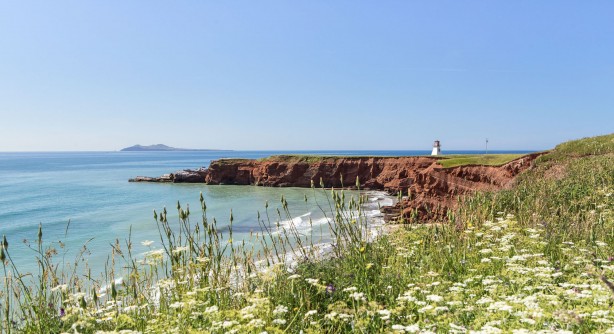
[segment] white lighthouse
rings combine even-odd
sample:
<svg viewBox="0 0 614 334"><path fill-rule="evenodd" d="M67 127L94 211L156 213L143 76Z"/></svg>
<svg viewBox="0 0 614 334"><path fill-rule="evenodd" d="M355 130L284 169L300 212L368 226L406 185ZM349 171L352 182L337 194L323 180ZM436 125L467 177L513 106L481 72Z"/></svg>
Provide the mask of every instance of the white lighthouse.
<svg viewBox="0 0 614 334"><path fill-rule="evenodd" d="M432 152L431 155L441 155L441 149L440 142L439 140L435 140L433 146Z"/></svg>

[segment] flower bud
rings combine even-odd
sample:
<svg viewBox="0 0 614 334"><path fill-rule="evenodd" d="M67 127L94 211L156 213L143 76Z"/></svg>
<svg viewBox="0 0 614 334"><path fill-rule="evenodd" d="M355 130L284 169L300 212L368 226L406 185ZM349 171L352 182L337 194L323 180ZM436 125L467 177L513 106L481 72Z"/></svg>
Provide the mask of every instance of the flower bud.
<svg viewBox="0 0 614 334"><path fill-rule="evenodd" d="M42 237L43 236L42 229L42 225L43 224L39 223L38 235L38 239L39 245L42 241Z"/></svg>
<svg viewBox="0 0 614 334"><path fill-rule="evenodd" d="M111 285L111 295L114 300L115 300L117 296L117 292L115 282L113 281Z"/></svg>

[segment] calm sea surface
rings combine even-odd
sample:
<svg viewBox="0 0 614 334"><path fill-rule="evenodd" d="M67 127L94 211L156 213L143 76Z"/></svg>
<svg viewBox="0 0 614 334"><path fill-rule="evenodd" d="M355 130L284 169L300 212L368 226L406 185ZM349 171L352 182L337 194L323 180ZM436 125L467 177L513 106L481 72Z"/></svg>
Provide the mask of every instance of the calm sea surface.
<svg viewBox="0 0 614 334"><path fill-rule="evenodd" d="M161 246L153 214L154 209L159 211L166 206L169 212L169 221L176 220L176 201L190 205L193 215L200 213L199 194L203 193L208 209L208 218L217 218L219 227L227 225L231 208L233 212L235 232L239 237L247 235L251 230L258 231L257 212L265 213L265 202L269 201L269 212L276 214L282 193L286 198L295 223L308 233L310 217L316 225L326 223L323 213L316 204L316 198L320 204L326 203L326 194L314 195L312 189L290 188L271 188L247 186L211 186L196 184L129 183L128 179L135 176L156 176L182 169L208 166L211 160L228 157L241 158L260 158L276 154L298 153L302 154L399 156L429 154L429 151L283 151L184 151L180 152L106 152L0 153L0 233L8 237L10 254L17 265L26 271L35 269L35 253L27 248L24 241L35 243L39 222L43 227L45 245L62 241L67 247L59 252L67 252L67 262L86 242L90 253L88 260L91 267L102 269L115 239L126 240L131 229L136 255L148 249L139 243L145 240L156 241L151 247ZM476 153L471 151L447 152L448 153ZM305 204L304 195L310 199Z"/></svg>

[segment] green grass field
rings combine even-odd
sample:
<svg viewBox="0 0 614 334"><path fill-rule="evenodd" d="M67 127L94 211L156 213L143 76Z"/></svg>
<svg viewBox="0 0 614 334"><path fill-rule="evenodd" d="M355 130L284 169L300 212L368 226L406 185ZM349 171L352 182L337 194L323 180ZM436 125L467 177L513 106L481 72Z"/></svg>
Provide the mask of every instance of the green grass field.
<svg viewBox="0 0 614 334"><path fill-rule="evenodd" d="M487 155L443 155L439 161L442 166L446 168L468 165L476 165L499 166L521 157L525 154L489 154Z"/></svg>

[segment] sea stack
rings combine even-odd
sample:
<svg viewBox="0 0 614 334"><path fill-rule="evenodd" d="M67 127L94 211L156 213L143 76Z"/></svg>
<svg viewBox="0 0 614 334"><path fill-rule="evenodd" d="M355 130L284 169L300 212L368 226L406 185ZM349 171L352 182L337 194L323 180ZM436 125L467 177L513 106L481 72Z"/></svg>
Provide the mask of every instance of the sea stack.
<svg viewBox="0 0 614 334"><path fill-rule="evenodd" d="M441 155L440 142L439 140L435 140L433 146L432 153L430 154L434 156L437 155Z"/></svg>

